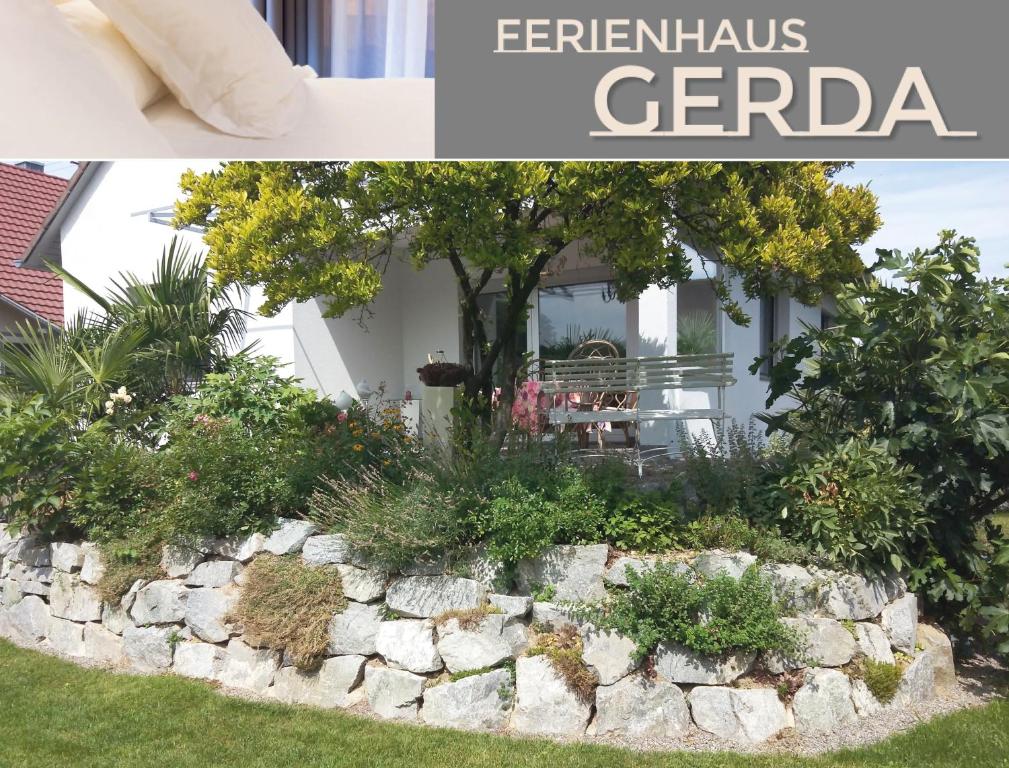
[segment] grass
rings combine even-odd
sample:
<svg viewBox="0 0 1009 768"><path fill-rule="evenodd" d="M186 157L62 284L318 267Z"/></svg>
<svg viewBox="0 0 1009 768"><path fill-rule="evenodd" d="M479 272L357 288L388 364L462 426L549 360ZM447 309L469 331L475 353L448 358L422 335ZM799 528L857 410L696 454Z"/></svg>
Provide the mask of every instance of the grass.
<svg viewBox="0 0 1009 768"><path fill-rule="evenodd" d="M429 730L367 720L342 714L224 698L204 684L173 677L132 677L85 669L0 642L0 764L5 768L148 768L152 766L234 768L269 768L296 765L300 768L489 768L493 766L563 768L836 768L845 766L978 768L1009 765L1009 702L998 702L980 710L962 712L901 735L875 747L813 759L682 753L644 755L611 748Z"/></svg>

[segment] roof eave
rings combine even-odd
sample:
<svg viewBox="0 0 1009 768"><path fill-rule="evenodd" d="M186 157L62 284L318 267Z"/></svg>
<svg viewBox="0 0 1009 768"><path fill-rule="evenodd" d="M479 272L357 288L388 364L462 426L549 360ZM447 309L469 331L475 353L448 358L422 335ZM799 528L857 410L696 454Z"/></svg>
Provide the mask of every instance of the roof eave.
<svg viewBox="0 0 1009 768"><path fill-rule="evenodd" d="M90 182L103 164L99 162L82 162L69 181L66 189L54 208L46 218L38 232L29 244L18 265L33 268L45 268L47 262L59 263L61 259L61 226L74 208L76 203L87 190Z"/></svg>

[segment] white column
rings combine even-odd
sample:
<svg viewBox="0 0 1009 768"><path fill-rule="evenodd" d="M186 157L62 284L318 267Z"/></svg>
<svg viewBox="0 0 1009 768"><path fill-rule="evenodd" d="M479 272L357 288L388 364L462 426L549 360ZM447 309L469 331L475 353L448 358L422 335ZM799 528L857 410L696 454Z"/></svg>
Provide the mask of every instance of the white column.
<svg viewBox="0 0 1009 768"><path fill-rule="evenodd" d="M638 299L637 357L676 355L677 351L677 292L675 286L669 289L650 286ZM675 439L675 422L660 421L642 424L641 437L643 446L670 445ZM677 407L677 393L671 390L642 392L639 397L639 407L645 409L669 409Z"/></svg>

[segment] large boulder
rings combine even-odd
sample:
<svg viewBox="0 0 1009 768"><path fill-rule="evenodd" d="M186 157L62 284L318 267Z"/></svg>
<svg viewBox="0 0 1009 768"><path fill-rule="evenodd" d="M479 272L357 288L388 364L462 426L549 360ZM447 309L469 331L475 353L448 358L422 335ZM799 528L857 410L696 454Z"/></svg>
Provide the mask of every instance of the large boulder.
<svg viewBox="0 0 1009 768"><path fill-rule="evenodd" d="M327 708L345 708L353 705L362 699L364 691L359 685L363 678L366 657L357 655L349 655L324 659L318 671L309 673L300 671L294 667L284 667L277 671L270 694L281 701Z"/></svg>
<svg viewBox="0 0 1009 768"><path fill-rule="evenodd" d="M302 549L302 556L305 562L310 565L339 564L350 564L365 568L368 564L368 559L354 547L349 538L343 534L328 534L326 535L313 535L306 540Z"/></svg>
<svg viewBox="0 0 1009 768"><path fill-rule="evenodd" d="M918 614L917 599L915 595L907 593L882 609L881 618L881 626L895 649L909 655L914 655L917 641L917 624Z"/></svg>
<svg viewBox="0 0 1009 768"><path fill-rule="evenodd" d="M205 557L205 553L193 547L180 544L166 544L162 550L161 567L169 578L179 578L188 576Z"/></svg>
<svg viewBox="0 0 1009 768"><path fill-rule="evenodd" d="M655 669L661 677L671 682L684 684L723 685L730 683L750 670L756 657L756 653L743 651L719 656L708 656L696 653L681 645L673 643L660 643L655 654Z"/></svg>
<svg viewBox="0 0 1009 768"><path fill-rule="evenodd" d="M620 556L607 569L604 574L604 582L611 585L628 586L628 571L641 574L655 568L655 560L626 556ZM686 564L678 563L677 567L688 573L691 569Z"/></svg>
<svg viewBox="0 0 1009 768"><path fill-rule="evenodd" d="M935 696L936 687L935 682L935 673L932 656L926 652L921 652L904 670L893 700L898 706L912 707Z"/></svg>
<svg viewBox="0 0 1009 768"><path fill-rule="evenodd" d="M852 698L852 690L850 680L843 672L833 669L812 669L807 671L803 685L796 693L793 699L793 712L796 728L800 733L823 731L831 731L856 721L857 715Z"/></svg>
<svg viewBox="0 0 1009 768"><path fill-rule="evenodd" d="M218 643L227 641L232 633L232 627L227 623L227 618L237 602L238 596L231 588L199 588L189 591L185 605L185 623L197 637L209 643Z"/></svg>
<svg viewBox="0 0 1009 768"><path fill-rule="evenodd" d="M377 665L368 665L365 669L365 689L368 703L371 710L380 717L399 720L416 720L419 708L419 700L423 694L426 678L406 671L393 669Z"/></svg>
<svg viewBox="0 0 1009 768"><path fill-rule="evenodd" d="M775 599L781 602L786 613L790 615L812 615L817 607L817 579L805 568L796 564L765 564L760 567L760 572L771 584Z"/></svg>
<svg viewBox="0 0 1009 768"><path fill-rule="evenodd" d="M310 521L280 518L274 531L267 536L263 545L265 550L277 555L285 555L300 552L307 539L318 530L318 526Z"/></svg>
<svg viewBox="0 0 1009 768"><path fill-rule="evenodd" d="M351 602L343 612L334 615L329 624L329 653L336 655L372 655L376 653L376 639L379 629L383 623L383 608L379 605L367 605Z"/></svg>
<svg viewBox="0 0 1009 768"><path fill-rule="evenodd" d="M84 637L84 625L72 621L50 616L47 634L47 641L50 647L62 654L74 657L85 657Z"/></svg>
<svg viewBox="0 0 1009 768"><path fill-rule="evenodd" d="M362 568L346 564L338 564L336 567L340 575L343 592L347 599L363 603L368 603L379 599L384 595L388 578L387 573L380 571Z"/></svg>
<svg viewBox="0 0 1009 768"><path fill-rule="evenodd" d="M634 656L636 649L636 642L612 630L602 630L592 627L584 627L581 632L583 644L582 658L585 664L595 672L601 685L611 685L626 676L638 666L638 661Z"/></svg>
<svg viewBox="0 0 1009 768"><path fill-rule="evenodd" d="M219 646L203 642L183 642L176 646L174 658L173 671L177 674L191 678L207 680L215 680L219 678L227 658L228 653L226 649Z"/></svg>
<svg viewBox="0 0 1009 768"><path fill-rule="evenodd" d="M122 635L124 650L127 658L134 667L142 671L162 671L172 667L175 641L178 632L175 627L127 627Z"/></svg>
<svg viewBox="0 0 1009 768"><path fill-rule="evenodd" d="M929 656L934 673L934 682L936 690L946 693L956 689L957 683L952 646L949 637L938 628L927 624L918 624L917 629L917 644L921 646L923 653Z"/></svg>
<svg viewBox="0 0 1009 768"><path fill-rule="evenodd" d="M84 553L80 546L70 543L53 543L51 546L51 562L54 569L67 573L74 573L80 570L83 565L84 559Z"/></svg>
<svg viewBox="0 0 1009 768"><path fill-rule="evenodd" d="M87 622L84 626L83 636L84 648L84 655L90 659L107 665L119 665L124 663L126 659L123 639L118 634L114 633L101 624Z"/></svg>
<svg viewBox="0 0 1009 768"><path fill-rule="evenodd" d="M40 543L34 536L28 536L15 540L5 556L6 560L30 567L51 567L51 554L49 545Z"/></svg>
<svg viewBox="0 0 1009 768"><path fill-rule="evenodd" d="M219 676L220 682L226 686L248 689L260 693L265 693L272 682L276 673L280 666L280 654L270 649L262 648L253 648L240 639L232 637L227 647L227 655Z"/></svg>
<svg viewBox="0 0 1009 768"><path fill-rule="evenodd" d="M895 658L891 648L890 642L882 628L878 625L871 623L859 622L854 625L858 651L861 655L879 662L891 664L895 663Z"/></svg>
<svg viewBox="0 0 1009 768"><path fill-rule="evenodd" d="M403 619L383 622L379 627L375 642L376 651L384 658L388 666L394 669L405 670L416 673L438 672L443 666L442 659L435 644L434 633L434 622L430 620Z"/></svg>
<svg viewBox="0 0 1009 768"><path fill-rule="evenodd" d="M804 663L800 666L835 667L841 666L851 661L858 648L855 636L841 623L833 619L801 617L803 618L787 618L780 620L798 636L800 644L800 658ZM794 664L785 668L797 668L801 664ZM772 672L781 672L772 668Z"/></svg>
<svg viewBox="0 0 1009 768"><path fill-rule="evenodd" d="M78 622L100 621L102 612L102 602L97 592L89 586L81 582L79 578L65 572L57 572L54 577L50 597L50 611L54 616Z"/></svg>
<svg viewBox="0 0 1009 768"><path fill-rule="evenodd" d="M178 581L162 580L149 583L138 591L129 613L134 622L139 626L165 624L180 622L184 621L189 590Z"/></svg>
<svg viewBox="0 0 1009 768"><path fill-rule="evenodd" d="M882 709L883 705L873 694L863 679L851 679L851 697L857 714L861 717L866 717L876 713Z"/></svg>
<svg viewBox="0 0 1009 768"><path fill-rule="evenodd" d="M510 672L503 669L497 669L482 674L470 676L454 682L445 683L429 688L425 693L421 714L423 721L432 726L472 730L496 730L504 728L507 724L514 696Z"/></svg>
<svg viewBox="0 0 1009 768"><path fill-rule="evenodd" d="M532 608L532 623L559 629L568 626L579 628L589 626L589 622L578 616L570 607L550 602L534 602Z"/></svg>
<svg viewBox="0 0 1009 768"><path fill-rule="evenodd" d="M533 605L533 599L529 596L514 596L498 594L491 594L488 599L492 606L501 611L502 614L509 618L523 618L527 616L531 610Z"/></svg>
<svg viewBox="0 0 1009 768"><path fill-rule="evenodd" d="M80 545L83 552L83 561L80 572L80 577L82 581L88 584L97 584L103 575L105 570L100 551L96 544L90 542Z"/></svg>
<svg viewBox="0 0 1009 768"><path fill-rule="evenodd" d="M527 627L517 621L509 620L504 614L489 614L480 619L476 626L463 628L458 619L452 618L439 627L437 649L449 672L459 672L492 667L521 653L528 645Z"/></svg>
<svg viewBox="0 0 1009 768"><path fill-rule="evenodd" d="M237 535L215 541L212 548L213 553L221 557L245 563L253 559L256 554L265 550L266 537L260 533L254 533L250 535L241 536Z"/></svg>
<svg viewBox="0 0 1009 768"><path fill-rule="evenodd" d="M447 576L413 576L398 579L389 586L386 593L386 603L391 610L405 617L428 618L452 611L478 608L486 602L487 589L476 580Z"/></svg>
<svg viewBox="0 0 1009 768"><path fill-rule="evenodd" d="M28 595L15 604L4 609L6 611L8 624L16 638L29 643L36 643L44 640L48 632L50 615L48 607L42 599L35 595Z"/></svg>
<svg viewBox="0 0 1009 768"><path fill-rule="evenodd" d="M687 698L694 721L698 727L721 738L742 743L760 743L776 735L789 725L785 706L774 689L740 689L721 687L698 686L691 691Z"/></svg>
<svg viewBox="0 0 1009 768"><path fill-rule="evenodd" d="M518 733L540 735L575 736L583 734L590 718L593 703L578 696L555 670L546 656L520 657L516 664L516 702L510 726Z"/></svg>
<svg viewBox="0 0 1009 768"><path fill-rule="evenodd" d="M757 559L754 555L746 552L725 552L717 550L704 552L696 556L691 564L695 571L709 578L723 574L738 580L748 568L756 563Z"/></svg>
<svg viewBox="0 0 1009 768"><path fill-rule="evenodd" d="M608 544L586 546L570 546L566 545L549 547L537 557L519 561L517 568L517 582L521 592L531 595L538 587L553 586L556 599L562 601L573 600L593 602L607 596L603 579L608 555Z"/></svg>
<svg viewBox="0 0 1009 768"><path fill-rule="evenodd" d="M215 560L201 563L195 567L185 580L185 584L191 586L212 588L223 587L231 583L236 576L243 571L243 566L235 560Z"/></svg>
<svg viewBox="0 0 1009 768"><path fill-rule="evenodd" d="M680 688L674 684L658 680L651 680L642 675L631 675L613 684L598 687L596 693L596 716L592 727L596 735L661 739L677 737L686 733L690 724L690 717L684 695Z"/></svg>
<svg viewBox="0 0 1009 768"><path fill-rule="evenodd" d="M879 615L887 601L886 588L882 581L854 574L848 574L832 571L819 571L817 574L821 581L818 599L819 608L828 616L835 619L859 621L874 618Z"/></svg>

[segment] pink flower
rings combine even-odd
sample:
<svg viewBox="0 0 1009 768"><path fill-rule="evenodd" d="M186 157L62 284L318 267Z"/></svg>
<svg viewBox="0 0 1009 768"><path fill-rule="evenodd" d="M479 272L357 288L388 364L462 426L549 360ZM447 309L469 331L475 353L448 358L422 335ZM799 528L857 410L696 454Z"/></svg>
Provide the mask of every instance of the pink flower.
<svg viewBox="0 0 1009 768"><path fill-rule="evenodd" d="M199 414L194 419L194 423L205 425L209 424L212 421L210 416L206 414Z"/></svg>
<svg viewBox="0 0 1009 768"><path fill-rule="evenodd" d="M347 422L346 421L348 417L347 413L345 411L341 411L337 416L337 420L341 423Z"/></svg>
<svg viewBox="0 0 1009 768"><path fill-rule="evenodd" d="M199 474L195 471L190 471L187 475L188 480L192 482L196 482L199 478Z"/></svg>

